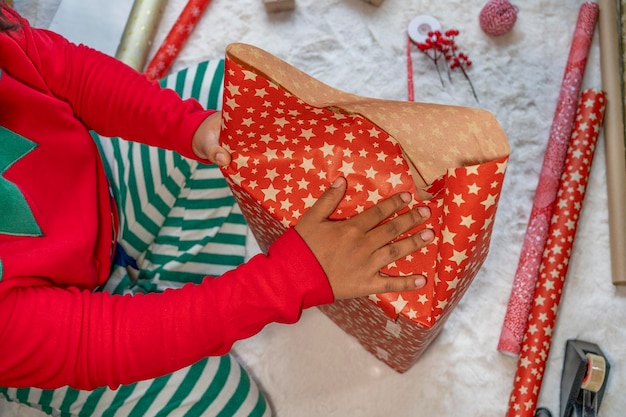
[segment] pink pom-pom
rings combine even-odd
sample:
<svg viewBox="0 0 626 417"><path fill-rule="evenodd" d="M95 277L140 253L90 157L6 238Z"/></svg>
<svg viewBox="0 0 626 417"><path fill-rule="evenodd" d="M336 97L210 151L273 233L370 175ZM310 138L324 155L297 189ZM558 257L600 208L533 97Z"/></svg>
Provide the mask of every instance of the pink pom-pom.
<svg viewBox="0 0 626 417"><path fill-rule="evenodd" d="M509 32L515 24L518 8L507 1L509 0L490 0L483 8L480 13L479 18L480 25L483 31L492 36L500 36Z"/></svg>

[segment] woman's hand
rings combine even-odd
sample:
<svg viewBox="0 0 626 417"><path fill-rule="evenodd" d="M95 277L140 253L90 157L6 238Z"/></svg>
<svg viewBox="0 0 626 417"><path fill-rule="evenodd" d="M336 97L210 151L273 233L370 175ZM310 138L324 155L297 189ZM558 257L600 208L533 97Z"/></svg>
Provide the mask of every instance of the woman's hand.
<svg viewBox="0 0 626 417"><path fill-rule="evenodd" d="M220 145L219 140L221 125L221 112L218 111L205 119L200 125L196 131L192 140L192 148L194 152L199 158L206 159L220 166L225 166L229 164L231 160L230 153Z"/></svg>
<svg viewBox="0 0 626 417"><path fill-rule="evenodd" d="M411 199L410 193L396 194L348 220L334 221L328 219L345 194L346 180L339 177L331 186L302 217L295 228L317 258L328 278L334 295L336 299L360 297L376 293L397 292L422 288L427 280L421 275L394 277L379 273L381 268L422 248L434 239L433 230L425 229L411 236L395 242L389 243L403 233L423 223L431 215L428 207L421 207L398 216L383 224L381 222L408 205Z"/></svg>

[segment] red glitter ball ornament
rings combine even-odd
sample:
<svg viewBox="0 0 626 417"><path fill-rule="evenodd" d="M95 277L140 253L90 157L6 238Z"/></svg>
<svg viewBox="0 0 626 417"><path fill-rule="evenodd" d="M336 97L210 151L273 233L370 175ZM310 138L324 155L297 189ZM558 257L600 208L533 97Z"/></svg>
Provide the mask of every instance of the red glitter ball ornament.
<svg viewBox="0 0 626 417"><path fill-rule="evenodd" d="M483 31L492 36L500 36L509 32L515 24L518 8L510 3L508 0L490 0L483 8L480 13L479 18L480 25Z"/></svg>

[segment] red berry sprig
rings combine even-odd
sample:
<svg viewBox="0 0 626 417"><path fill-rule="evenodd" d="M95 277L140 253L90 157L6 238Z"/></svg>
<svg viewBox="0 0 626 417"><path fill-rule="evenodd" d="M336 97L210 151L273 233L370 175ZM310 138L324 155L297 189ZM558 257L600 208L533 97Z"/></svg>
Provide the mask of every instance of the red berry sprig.
<svg viewBox="0 0 626 417"><path fill-rule="evenodd" d="M442 57L445 61L450 63L446 68L449 81L452 82L450 71L458 68L469 83L474 98L478 102L476 92L470 79L466 69L473 65L467 54L458 51L458 47L455 41L456 36L458 36L459 31L455 29L451 29L442 34L440 31L429 32L427 37L423 43L416 43L418 49L434 62L436 68L443 87L444 83L439 66L439 61Z"/></svg>
<svg viewBox="0 0 626 417"><path fill-rule="evenodd" d="M449 48L449 40L443 37L440 31L435 31L433 32L428 32L428 36L423 43L417 43L417 48L429 58L432 60L437 70L442 86L444 86L444 82L439 67L439 60L442 56L444 59Z"/></svg>

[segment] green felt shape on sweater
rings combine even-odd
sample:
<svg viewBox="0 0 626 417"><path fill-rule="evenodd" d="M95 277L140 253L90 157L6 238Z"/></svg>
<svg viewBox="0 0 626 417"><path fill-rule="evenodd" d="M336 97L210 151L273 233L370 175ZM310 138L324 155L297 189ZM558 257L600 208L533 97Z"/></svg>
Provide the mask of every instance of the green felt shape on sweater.
<svg viewBox="0 0 626 417"><path fill-rule="evenodd" d="M17 162L37 146L35 143L8 129L0 126L0 234L5 234L19 236L41 236L42 232L24 195L18 186L8 180L4 177L5 173Z"/></svg>

